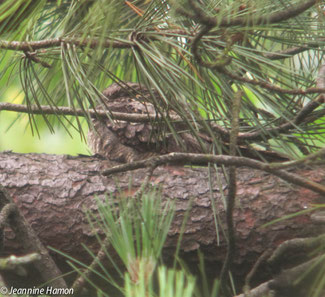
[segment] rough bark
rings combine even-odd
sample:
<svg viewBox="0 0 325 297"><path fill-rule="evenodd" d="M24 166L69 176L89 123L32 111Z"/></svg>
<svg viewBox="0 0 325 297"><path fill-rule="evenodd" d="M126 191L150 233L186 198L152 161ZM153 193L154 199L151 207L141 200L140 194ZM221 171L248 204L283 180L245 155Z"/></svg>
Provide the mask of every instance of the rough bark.
<svg viewBox="0 0 325 297"><path fill-rule="evenodd" d="M127 173L121 173L108 177L101 176L100 171L112 165L102 159L84 156L75 157L58 155L36 154L21 154L6 152L0 154L0 184L6 188L30 224L45 245L53 247L86 262L91 261L80 244L83 243L96 252L98 248L97 240L88 225L85 212L90 210L96 212L96 196L103 198L106 193L115 196L130 195L138 189L146 175L146 170L141 169ZM315 223L309 213L262 228L263 224L292 213L309 208L311 204L320 202L325 198L309 190L291 185L269 174L247 168L238 168L237 203L234 216L237 240L237 255L234 263L247 269L266 248L272 248L287 239L310 236L323 233L323 225ZM212 188L210 192L208 168L173 167L169 166L156 169L150 183L161 187L164 199L175 199L177 212L166 244L166 255L173 251L178 239L185 212L192 204L182 243L182 250L185 258L194 260L193 255L200 248L209 260L218 263L222 262L225 255L226 245L222 230L224 223L224 205L222 199L222 187L227 193L227 186L221 173L218 178L212 169ZM9 229L5 234L5 244L2 255L22 252L19 241ZM325 184L325 167L300 169L296 173L321 183ZM217 236L211 205L213 199L219 218L219 236ZM130 188L130 178L133 184Z"/></svg>

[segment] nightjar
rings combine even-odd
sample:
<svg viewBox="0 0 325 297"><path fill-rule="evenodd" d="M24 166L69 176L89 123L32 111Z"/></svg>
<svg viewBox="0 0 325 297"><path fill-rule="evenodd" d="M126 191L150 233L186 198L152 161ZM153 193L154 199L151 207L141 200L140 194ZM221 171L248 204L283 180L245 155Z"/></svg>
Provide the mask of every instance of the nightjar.
<svg viewBox="0 0 325 297"><path fill-rule="evenodd" d="M158 115L156 120L152 120L144 123L113 120L106 118L95 117L92 119L93 127L90 128L88 135L88 144L93 153L97 154L118 162L127 163L148 158L152 156L164 154L172 152L184 152L199 153L205 151L205 144L198 140L189 133L188 129L184 123L172 123L172 127L164 122ZM103 102L95 108L99 110L108 110L112 112L134 113L138 114L153 115L158 114L153 103L151 103L154 95L154 101L163 107L163 103L157 91L153 90L149 90L137 83L127 83L122 86L115 83L103 91ZM167 114L176 117L176 113L171 109ZM174 128L174 133L170 130ZM175 131L177 136L175 138Z"/></svg>

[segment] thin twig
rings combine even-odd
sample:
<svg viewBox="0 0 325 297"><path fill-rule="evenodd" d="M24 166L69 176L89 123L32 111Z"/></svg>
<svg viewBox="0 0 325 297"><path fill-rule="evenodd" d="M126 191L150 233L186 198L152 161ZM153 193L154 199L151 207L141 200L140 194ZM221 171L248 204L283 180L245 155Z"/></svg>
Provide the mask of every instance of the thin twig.
<svg viewBox="0 0 325 297"><path fill-rule="evenodd" d="M207 26L203 26L201 30L195 35L192 41L192 44L191 49L194 57L197 62L200 66L212 69L217 69L222 68L228 65L232 61L231 57L226 54L229 50L229 45L225 48L223 53L216 57L216 60L212 62L207 62L203 61L203 60L198 52L198 45L200 41L203 37L209 33L209 32L213 27L214 26L209 26L205 25Z"/></svg>
<svg viewBox="0 0 325 297"><path fill-rule="evenodd" d="M13 255L6 258L1 258L0 261L0 270L16 270L18 266L23 266L21 265L29 264L36 261L40 261L41 259L41 255L37 253L32 253L22 256L17 256Z"/></svg>
<svg viewBox="0 0 325 297"><path fill-rule="evenodd" d="M325 241L325 234L318 235L320 236L309 238L296 238L288 240L280 244L268 260L268 264L274 267L279 267L278 263L283 263L283 259L289 255L293 255L299 252L306 254L310 253L314 250L320 247L324 247Z"/></svg>
<svg viewBox="0 0 325 297"><path fill-rule="evenodd" d="M306 276L312 276L320 272L323 268L325 263L325 259L324 255L320 255L308 261L289 269L282 271L282 273L272 280L271 280L269 284L269 288L275 291L279 291L284 288L289 289L295 285L297 285L297 279L300 283L304 281L304 288L307 284L307 280L311 284L310 280L312 280Z"/></svg>
<svg viewBox="0 0 325 297"><path fill-rule="evenodd" d="M136 44L129 40L121 41L117 41L110 38L103 40L100 38L65 38L64 37L60 38L48 39L36 41L10 41L0 40L0 49L19 51L29 52L33 52L39 49L45 49L57 47L61 47L63 43L64 44L72 44L78 47L88 47L94 49L99 47L108 48L117 48L121 49L134 47ZM165 35L176 36L182 35L187 36L191 34L185 30L177 29L173 29L169 30L161 30L161 33ZM155 40L154 36L151 36L150 38L144 40L146 41Z"/></svg>
<svg viewBox="0 0 325 297"><path fill-rule="evenodd" d="M35 51L36 52L31 52L25 51L24 54L25 52L25 57L35 62L35 63L39 63L40 64L44 67L47 68L51 68L51 65L50 65L44 61L43 61L39 58L37 56L37 52Z"/></svg>
<svg viewBox="0 0 325 297"><path fill-rule="evenodd" d="M255 263L250 271L247 275L245 279L245 282L244 289L243 289L245 297L250 297L249 293L251 280L262 263L271 255L272 251L272 249L268 249L263 252L263 253L258 259Z"/></svg>
<svg viewBox="0 0 325 297"><path fill-rule="evenodd" d="M205 25L210 26L228 27L241 26L246 27L250 26L265 25L277 23L282 22L291 18L295 17L304 12L317 3L317 0L311 0L303 2L293 5L289 4L287 8L281 11L277 11L271 14L264 15L260 16L244 17L226 17L221 20L217 17L209 16L194 0L189 0L192 9L192 13L190 13L186 10L182 8L177 8L177 12L198 22Z"/></svg>
<svg viewBox="0 0 325 297"><path fill-rule="evenodd" d="M270 164L248 158L242 157L223 155L202 154L184 153L173 153L164 155L130 163L112 167L102 172L102 175L106 176L120 172L124 172L141 168L147 168L154 164L157 166L163 165L168 163L187 164L195 164L205 166L209 163L215 163L221 165L241 167L248 167L267 172L279 177L284 180L299 186L307 188L323 195L325 194L325 185L317 183L311 180L283 170L274 169Z"/></svg>
<svg viewBox="0 0 325 297"><path fill-rule="evenodd" d="M58 107L54 108L46 105L39 105L41 106L32 105L28 107L26 105L9 103L5 102L0 102L0 111L9 111L32 114L53 115L61 116L66 115L86 117L89 113L89 117L100 117L107 118L109 114L112 119L133 122L151 122L161 118L161 116L156 114L140 114L128 113L112 112L108 113L103 110L99 110L89 109L85 114L85 110L66 107ZM306 105L298 114L294 119L283 124L278 127L261 129L254 132L243 132L238 134L238 144L246 143L249 140L264 140L273 137L275 133L282 133L295 127L298 118L299 123L303 123L312 122L324 115L322 111L317 118L313 117L309 117L310 111L307 114L307 111L311 106ZM211 128L221 136L223 140L229 142L229 131L225 128L215 123L210 123ZM182 121L181 117L170 115L169 118L173 121ZM316 100L314 102L321 104L323 102ZM319 89L324 93L325 89Z"/></svg>
<svg viewBox="0 0 325 297"><path fill-rule="evenodd" d="M285 89L264 81L252 79L240 76L223 68L219 70L223 72L223 73L231 78L231 79L259 86L269 90L274 91L279 93L295 95L303 95L312 94L323 93L325 92L325 88L321 88L313 87L305 89L306 90L300 89Z"/></svg>
<svg viewBox="0 0 325 297"><path fill-rule="evenodd" d="M228 244L226 257L224 262L222 268L220 275L220 287L223 291L225 296L230 295L226 280L228 274L231 270L233 260L235 256L235 247L236 243L235 230L233 220L233 211L235 206L235 202L237 189L237 185L236 166L230 166L228 170L229 174L228 189L226 204L226 220L227 226ZM236 153L238 132L239 132L239 120L240 104L243 93L242 91L238 91L234 97L232 109L232 118L230 138L230 155L235 157Z"/></svg>
<svg viewBox="0 0 325 297"><path fill-rule="evenodd" d="M275 163L269 165L274 169L284 169L296 167L303 164L308 164L312 161L318 159L324 159L325 155L325 147L316 152L308 155L303 158L300 159L295 161L291 161L280 163Z"/></svg>
<svg viewBox="0 0 325 297"><path fill-rule="evenodd" d="M115 41L111 39L107 39L103 41L98 39L93 39L85 38L81 39L73 38L56 38L54 39L49 39L37 41L10 41L0 40L0 49L12 50L16 51L33 52L39 49L44 49L63 46L61 44L72 44L81 47L97 48L97 47L101 46L105 48L130 48L135 45L129 41Z"/></svg>
<svg viewBox="0 0 325 297"><path fill-rule="evenodd" d="M110 242L106 239L103 243L101 247L101 248L92 262L89 266L87 270L85 271L76 279L71 287L72 288L74 289L74 294L78 295L80 293L84 290L87 284L87 280L90 279L94 272L99 270L102 262L107 258L107 250L108 250L110 246Z"/></svg>
<svg viewBox="0 0 325 297"><path fill-rule="evenodd" d="M238 138L238 143L243 143L248 140L252 141L253 140L263 140L268 139L274 137L274 135L285 132L296 127L301 123L305 123L312 122L319 118L320 118L324 115L325 111L319 113L319 116L315 117L310 116L311 112L315 110L318 107L325 102L322 94L314 100L310 102L301 109L298 113L295 118L284 123L277 127L271 128L264 128L254 132L249 132L239 133ZM211 122L211 127L221 135L225 141L229 141L229 135L228 131L224 128Z"/></svg>
<svg viewBox="0 0 325 297"><path fill-rule="evenodd" d="M248 293L249 293L248 297L260 297L271 296L273 295L269 295L270 291L269 284L270 284L272 280L268 281L249 291ZM234 296L235 297L247 297L247 295L245 295L245 293L242 294Z"/></svg>
<svg viewBox="0 0 325 297"><path fill-rule="evenodd" d="M321 270L324 265L324 256L318 256L313 259L292 268L284 270L281 274L273 279L268 281L249 291L248 294L249 297L256 297L269 296L270 291L279 289L284 288L290 288L302 275L306 275L306 272L312 273L312 269L314 271ZM245 293L238 295L233 297L246 297ZM294 295L287 294L287 296L292 296ZM275 294L273 293L272 297Z"/></svg>
<svg viewBox="0 0 325 297"><path fill-rule="evenodd" d="M317 47L321 46L320 44L316 43L312 43L303 46L299 46L293 47L280 51L274 52L264 53L263 56L264 57L271 60L278 60L287 58L292 57L292 56Z"/></svg>
<svg viewBox="0 0 325 297"><path fill-rule="evenodd" d="M143 182L142 183L140 188L135 192L134 197L136 200L140 200L140 199L144 193L147 189L151 178L155 169L157 166L153 164L153 165L148 168L146 176Z"/></svg>
<svg viewBox="0 0 325 297"><path fill-rule="evenodd" d="M2 231L6 224L8 224L8 217L16 211L16 205L13 203L8 203L1 209L0 216L0 230Z"/></svg>
<svg viewBox="0 0 325 297"><path fill-rule="evenodd" d="M90 265L87 270L82 273L74 282L72 286L73 290L74 288L74 293L80 293L85 287L87 283L87 280L90 279L94 272L95 271L97 271L100 267L100 263L102 263L107 257L107 252L111 244L110 243L108 239L105 239L102 245L100 250L97 254L95 258ZM139 199L147 188L151 177L155 168L155 166L151 166L148 170L146 177L140 188L136 192L133 197L137 199ZM140 215L141 215L141 211L139 210L138 210ZM135 206L138 207L138 205L136 202ZM142 220L144 222L143 217Z"/></svg>
<svg viewBox="0 0 325 297"><path fill-rule="evenodd" d="M48 115L63 115L80 116L84 117L88 115L91 117L100 117L107 118L109 114L109 116L114 119L119 120L133 122L149 122L157 119L158 115L154 114L140 114L130 113L112 112L108 112L104 110L98 110L90 109L86 112L82 109L77 109L66 107L60 107L53 108L52 106L40 105L41 106L32 105L28 107L25 105L19 104L15 104L4 102L0 102L0 111L6 110L7 111L12 111L16 112L25 113ZM171 120L180 120L179 116L178 118L174 117L170 115Z"/></svg>

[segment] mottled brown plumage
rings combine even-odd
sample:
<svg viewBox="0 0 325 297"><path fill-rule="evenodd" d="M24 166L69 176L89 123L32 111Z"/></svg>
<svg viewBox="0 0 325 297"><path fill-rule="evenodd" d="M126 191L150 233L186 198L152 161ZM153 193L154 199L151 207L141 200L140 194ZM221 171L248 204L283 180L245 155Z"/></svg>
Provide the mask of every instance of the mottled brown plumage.
<svg viewBox="0 0 325 297"><path fill-rule="evenodd" d="M93 120L93 127L88 134L88 143L93 153L99 154L109 159L125 163L144 159L154 155L158 155L173 152L204 152L202 145L189 133L184 131L184 124L177 124L173 125L178 135L177 141L171 133L167 124L161 120L144 123L137 123L115 120L94 118ZM153 95L156 102L163 104L158 94L155 90L149 91L140 85L135 83L128 83L124 88L115 83L103 91L104 99L104 104L100 104L97 109L107 109L113 112L135 113L142 114L155 114L156 112L153 104L150 103ZM169 111L169 114L176 115L174 111Z"/></svg>

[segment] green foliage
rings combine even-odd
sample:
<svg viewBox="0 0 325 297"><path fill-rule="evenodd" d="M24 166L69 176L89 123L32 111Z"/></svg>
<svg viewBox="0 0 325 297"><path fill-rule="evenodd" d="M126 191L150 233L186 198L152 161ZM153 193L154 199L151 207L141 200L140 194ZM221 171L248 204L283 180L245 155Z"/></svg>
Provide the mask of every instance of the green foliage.
<svg viewBox="0 0 325 297"><path fill-rule="evenodd" d="M47 0L36 1L30 0L18 0L14 1L8 0L2 0L0 7L0 34L1 38L11 38L11 40L16 39L20 39L24 38L26 33L29 28L30 23L35 22L33 19L43 8Z"/></svg>
<svg viewBox="0 0 325 297"><path fill-rule="evenodd" d="M174 124L164 112L172 108L183 120L186 132L191 132L196 138L202 132L209 136L214 145L212 149L215 154L227 150L229 140L213 128L213 124L230 133L233 119L231 111L236 92L242 91L241 108L239 115L239 135L259 132L257 139L243 139L242 144L249 147L281 152L293 158L309 154L324 146L325 115L322 103L299 122L295 119L305 107L319 98L317 92L311 92L310 88L317 86L324 87L324 77L318 74L323 62L324 32L324 13L318 1L309 9L293 15L289 13L302 4L302 0L224 1L169 1L155 0L139 1L101 0L15 1L14 5L10 5L11 1L7 0L0 3L0 44L2 54L0 58L0 83L2 94L10 95L9 91L18 88L18 98L15 102L42 109L41 105L49 105L55 112L60 105L83 110L85 119L46 115L36 116L30 111L26 130L26 117L17 122L15 115L1 113L1 135L7 128L3 120L12 122L14 127L1 143L0 149L11 149L10 140L25 146L18 149L25 152L36 150L20 131L42 137L45 128L59 136L63 132L84 139L85 124L90 120L89 111L101 101L101 91L114 81L138 81L150 88L155 88L161 99L152 98L157 111L168 125L175 138L178 138ZM129 296L152 294L151 280L157 271L160 294L172 296L191 296L195 280L188 274L164 268L157 269L162 247L168 232L173 213L168 204L162 207L155 192L143 197L143 202L121 197L117 209L110 199L100 206L100 220L91 218L104 232L126 267L127 276L117 269L118 275L126 280L122 288L101 264L103 272L93 271L97 276L106 280ZM68 150L60 144L61 153L87 152L82 148L68 143ZM29 47L22 49L9 42L15 40L29 42ZM204 287L205 296L217 291L217 281L212 288ZM42 148L40 143L36 143L38 151L52 152L49 147ZM31 46L32 41L44 42L43 47L35 48L40 44ZM46 136L40 140L53 146ZM284 124L291 124L291 128L279 129ZM103 249L106 244L98 238ZM1 101L11 101L2 97Z"/></svg>
<svg viewBox="0 0 325 297"><path fill-rule="evenodd" d="M138 259L145 259L154 266L159 257L168 232L173 216L173 212L171 207L171 203L167 203L163 207L158 194L155 191L142 197L141 201L134 199L130 199L126 197L119 200L118 209L108 198L105 203L99 203L99 211L102 221L100 225L107 235L111 244L118 253L121 259L127 268L132 270L133 265L137 265Z"/></svg>
<svg viewBox="0 0 325 297"><path fill-rule="evenodd" d="M145 268L141 270L139 280L136 284L130 279L129 275L126 275L125 280L125 297L137 297L158 296L189 297L193 296L193 292L195 284L195 280L193 276L186 275L183 271L178 271L161 266L158 269L158 293L155 293L152 287L153 282L147 284L145 276Z"/></svg>
<svg viewBox="0 0 325 297"><path fill-rule="evenodd" d="M181 271L168 270L164 267L160 267L158 270L159 282L159 296L172 296L179 297L183 296L184 297L188 297L192 296L194 288L195 281L193 276L186 275Z"/></svg>
<svg viewBox="0 0 325 297"><path fill-rule="evenodd" d="M270 132L284 122L292 122L299 111L317 96L313 94L289 94L276 88L287 90L313 87L322 58L321 49L323 45L324 17L320 7L315 6L303 13L275 22L253 22L261 17L292 9L302 1L285 2L281 1L224 1L222 6L216 1L204 1L194 7L186 1L93 1L64 1L36 1L41 4L32 8L22 37L26 40L47 40L60 37L65 42L36 51L37 61L15 52L6 53L6 62L1 77L13 76L15 82L19 77L27 104L58 106L66 106L83 109L87 120L89 120L88 109L93 107L100 99L100 91L115 80L140 81L149 87L155 87L168 108L173 108L183 119L192 133L197 136L198 128L210 134L218 152L224 144L208 124L198 125L203 120L208 120L228 129L231 124L231 102L237 89L243 89L240 132L250 132L260 130L263 137L255 141L247 141L247 145L279 151L292 156L301 156L324 145L324 115L317 116L321 109L315 110L310 116L316 116L315 120L293 127L289 133ZM193 39L204 26L204 21L194 15L196 11L202 11L202 15L215 18L215 26L198 40L195 52L192 45ZM246 19L246 25L218 26L226 17ZM10 6L10 12L6 10L7 1L0 6L13 20L19 20L18 6ZM200 60L214 64L220 57L229 61L222 67L204 67ZM57 117L59 125L70 132L71 128L66 119ZM30 124L35 131L39 125L39 120L30 115ZM295 54L280 54L295 47L305 49ZM20 31L14 27L8 36L11 41ZM73 126L81 133L83 125L76 121ZM165 107L156 100L157 110L162 113ZM43 117L50 130L54 131L52 122ZM231 79L227 73L231 73L245 80ZM174 124L164 117L171 129ZM188 12L182 13L183 7ZM256 84L249 80L261 82ZM265 83L275 87L270 88ZM45 63L51 68L44 67Z"/></svg>
<svg viewBox="0 0 325 297"><path fill-rule="evenodd" d="M119 285L117 277L111 275L101 264L100 266L106 275L87 267L94 273L111 284L119 289L125 297L154 296L171 296L180 297L193 296L195 285L195 278L188 273L174 269L167 269L160 260L162 249L166 239L174 213L174 204L170 202L162 203L160 194L154 190L137 199L121 195L117 202L113 197L108 197L103 201L98 200L98 204L99 218L89 212L89 218L94 231L99 229L105 232L106 239L119 256L125 266L126 270L123 277L123 286ZM112 258L103 241L98 236L98 239L108 258L116 269L117 274L122 278L122 273ZM110 292L104 292L98 289L98 296L110 296ZM71 262L72 266L87 279L87 277ZM69 257L72 261L77 263L82 266L86 267L85 265ZM157 288L153 285L157 282ZM91 255L94 255L87 249Z"/></svg>

